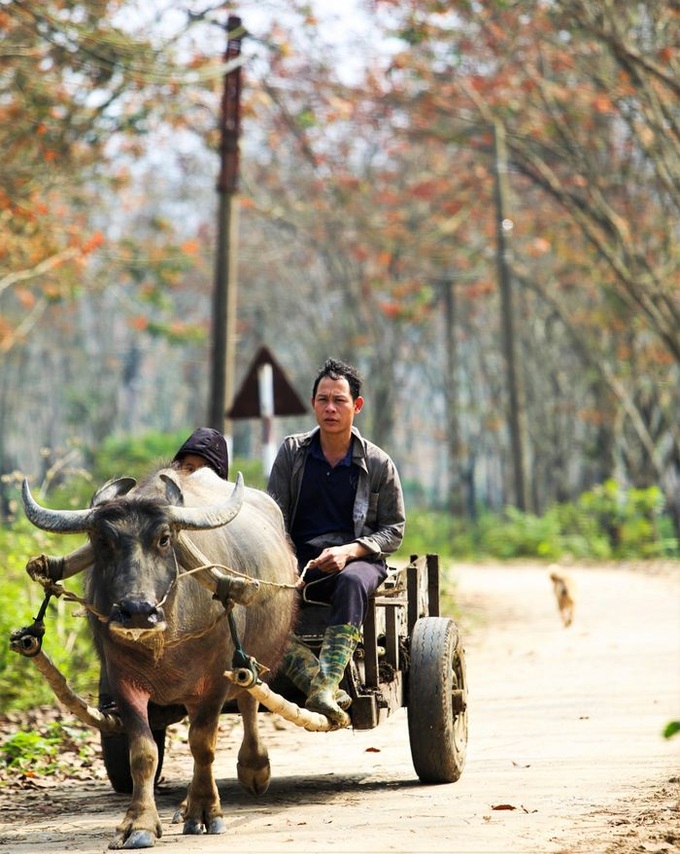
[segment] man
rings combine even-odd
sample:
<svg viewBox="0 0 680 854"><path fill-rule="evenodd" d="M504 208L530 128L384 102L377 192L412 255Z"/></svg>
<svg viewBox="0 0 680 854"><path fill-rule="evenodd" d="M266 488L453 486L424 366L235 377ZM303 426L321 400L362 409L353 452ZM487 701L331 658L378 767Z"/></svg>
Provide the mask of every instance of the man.
<svg viewBox="0 0 680 854"><path fill-rule="evenodd" d="M199 468L208 466L214 470L221 479L228 480L228 453L226 440L222 433L212 428L202 427L195 430L179 449L173 459L173 464L181 471L186 474L191 474Z"/></svg>
<svg viewBox="0 0 680 854"><path fill-rule="evenodd" d="M336 726L347 726L350 722L345 710L351 700L337 687L359 639L369 599L387 576L385 557L399 548L403 538L405 522L404 502L398 473L390 457L379 447L363 438L353 422L363 407L362 380L355 368L335 359L328 359L315 377L311 401L318 427L308 432L285 437L270 472L268 491L281 507L304 577L304 600L330 603L329 620L318 659L294 636L283 662L283 672L307 695L306 708L326 715Z"/></svg>

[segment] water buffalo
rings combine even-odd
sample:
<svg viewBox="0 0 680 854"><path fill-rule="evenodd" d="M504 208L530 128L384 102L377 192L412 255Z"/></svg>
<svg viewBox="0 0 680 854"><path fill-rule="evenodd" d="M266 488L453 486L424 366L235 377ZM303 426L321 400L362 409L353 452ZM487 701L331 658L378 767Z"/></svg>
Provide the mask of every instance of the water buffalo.
<svg viewBox="0 0 680 854"><path fill-rule="evenodd" d="M213 770L219 716L226 700L236 696L245 731L238 755L238 781L253 795L266 791L270 781L268 753L257 732L257 702L226 679L223 672L231 666L234 645L222 605L183 566L183 541L210 560L261 580L253 603L232 606L242 650L275 672L294 619L296 564L278 507L265 492L244 487L240 474L235 485L221 480L206 468L187 476L168 468L153 473L138 486L129 478L111 482L97 492L88 510L52 511L37 504L24 484L24 504L29 521L45 531L87 532L94 559L86 580L86 600L91 608L90 621L96 647L129 740L133 798L109 848L151 848L162 830L152 791L159 754L148 721L148 703L185 706L190 721L189 742L194 761L194 773L183 808L184 833L222 833L226 829Z"/></svg>

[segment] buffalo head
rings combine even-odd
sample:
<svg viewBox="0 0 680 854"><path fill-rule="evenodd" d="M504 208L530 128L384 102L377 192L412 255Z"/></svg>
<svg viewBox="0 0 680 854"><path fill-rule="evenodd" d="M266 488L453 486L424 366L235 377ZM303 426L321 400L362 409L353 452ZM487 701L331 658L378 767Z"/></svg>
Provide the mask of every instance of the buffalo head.
<svg viewBox="0 0 680 854"><path fill-rule="evenodd" d="M88 601L101 620L107 623L109 632L122 640L137 641L154 645L167 627L166 610L168 600L173 594L179 570L174 546L180 530L205 530L224 526L234 519L241 509L244 496L243 480L240 473L229 499L215 505L185 506L182 490L172 474L162 472L143 488L135 490L136 482L130 478L112 480L99 489L93 498L89 510L52 510L41 506L33 499L26 480L23 484L22 497L27 518L38 528L51 532L88 534L93 551L94 565L88 580Z"/></svg>

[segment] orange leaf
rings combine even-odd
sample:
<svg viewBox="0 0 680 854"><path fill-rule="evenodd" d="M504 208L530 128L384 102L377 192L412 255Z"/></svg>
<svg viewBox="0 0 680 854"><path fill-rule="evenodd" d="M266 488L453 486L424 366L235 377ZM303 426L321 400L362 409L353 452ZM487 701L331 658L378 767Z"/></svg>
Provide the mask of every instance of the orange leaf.
<svg viewBox="0 0 680 854"><path fill-rule="evenodd" d="M35 305L36 299L35 295L30 291L24 288L16 290L16 295L19 301L23 308L28 309L32 308Z"/></svg>
<svg viewBox="0 0 680 854"><path fill-rule="evenodd" d="M200 248L198 241L194 240L186 240L181 244L181 248L184 253L191 255L196 255Z"/></svg>
<svg viewBox="0 0 680 854"><path fill-rule="evenodd" d="M83 245L82 250L83 253L88 253L99 247L103 244L104 240L103 234L100 232L95 232L89 240Z"/></svg>

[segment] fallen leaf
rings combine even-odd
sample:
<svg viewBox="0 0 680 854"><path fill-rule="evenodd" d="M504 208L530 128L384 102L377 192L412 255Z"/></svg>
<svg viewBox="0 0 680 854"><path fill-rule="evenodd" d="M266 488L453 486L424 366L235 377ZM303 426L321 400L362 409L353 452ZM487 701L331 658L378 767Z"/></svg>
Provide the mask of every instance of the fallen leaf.
<svg viewBox="0 0 680 854"><path fill-rule="evenodd" d="M530 810L523 806L517 807L513 805L509 804L499 804L491 807L492 810L500 810L513 811L519 809L523 811L528 814L537 812L537 810Z"/></svg>

